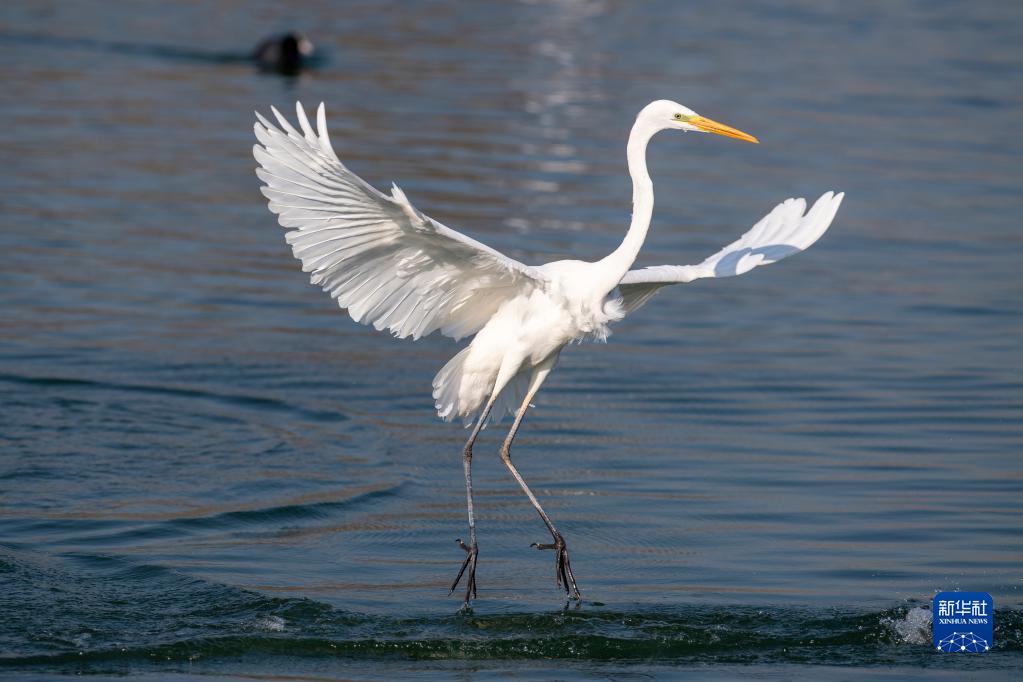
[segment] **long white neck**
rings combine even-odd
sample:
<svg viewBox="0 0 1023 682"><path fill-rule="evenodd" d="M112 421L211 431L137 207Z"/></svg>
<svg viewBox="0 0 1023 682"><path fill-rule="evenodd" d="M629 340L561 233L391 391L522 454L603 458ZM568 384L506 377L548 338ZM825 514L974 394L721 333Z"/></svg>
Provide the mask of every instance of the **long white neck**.
<svg viewBox="0 0 1023 682"><path fill-rule="evenodd" d="M641 116L637 120L631 131L627 147L628 168L633 182L633 210L631 223L627 233L620 246L605 258L598 262L602 288L609 292L616 287L635 261L646 238L652 214L654 199L652 182L647 171L646 152L648 142L657 131L644 123Z"/></svg>

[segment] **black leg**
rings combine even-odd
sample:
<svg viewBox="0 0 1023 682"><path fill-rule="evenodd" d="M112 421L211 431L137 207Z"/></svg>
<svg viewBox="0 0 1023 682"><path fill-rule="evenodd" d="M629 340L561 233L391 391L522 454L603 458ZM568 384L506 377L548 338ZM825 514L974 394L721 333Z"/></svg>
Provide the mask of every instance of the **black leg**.
<svg viewBox="0 0 1023 682"><path fill-rule="evenodd" d="M449 594L453 593L464 575L468 571L463 607L468 609L470 599L477 597L476 580L475 574L477 563L478 551L473 503L473 497L471 473L472 447L491 409L494 400L492 397L484 409L463 451L463 464L466 488L469 535L469 542L467 546L460 537L457 541L458 545L466 552L466 556L457 575L451 586Z"/></svg>
<svg viewBox="0 0 1023 682"><path fill-rule="evenodd" d="M547 365L538 368L535 372L524 400L517 413L511 429L501 449L501 458L531 502L552 536L553 543L534 543L530 545L539 549L555 549L556 584L565 588L567 594L577 600L581 600L581 594L577 586L571 566L566 542L538 501L511 460L511 445L531 400L553 366L553 358Z"/></svg>

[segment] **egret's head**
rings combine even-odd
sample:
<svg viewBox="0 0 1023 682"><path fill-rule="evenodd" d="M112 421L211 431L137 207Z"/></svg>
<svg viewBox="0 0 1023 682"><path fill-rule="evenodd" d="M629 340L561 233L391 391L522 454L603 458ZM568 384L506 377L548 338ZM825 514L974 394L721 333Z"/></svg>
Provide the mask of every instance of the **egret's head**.
<svg viewBox="0 0 1023 682"><path fill-rule="evenodd" d="M658 100L648 105L642 110L637 118L637 122L650 127L653 133L660 130L675 130L705 132L714 133L758 144L757 138L734 128L699 115L690 109L680 104L667 100Z"/></svg>

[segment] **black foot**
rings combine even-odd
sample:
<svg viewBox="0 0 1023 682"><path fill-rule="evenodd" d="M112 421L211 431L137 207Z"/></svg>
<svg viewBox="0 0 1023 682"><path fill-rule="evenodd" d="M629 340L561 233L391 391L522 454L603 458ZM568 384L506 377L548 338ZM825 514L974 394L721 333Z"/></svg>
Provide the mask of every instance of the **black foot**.
<svg viewBox="0 0 1023 682"><path fill-rule="evenodd" d="M571 566L567 546L564 539L559 533L554 535L554 543L534 543L530 545L540 550L555 549L556 581L557 585L563 587L572 599L581 600L581 594L577 586Z"/></svg>
<svg viewBox="0 0 1023 682"><path fill-rule="evenodd" d="M467 555L450 589L449 595L454 592L466 571L468 569L467 585L464 599L463 608L468 608L470 598L477 598L475 576L477 561L478 549L475 543L471 546L467 546L460 538L456 542L465 551Z"/></svg>

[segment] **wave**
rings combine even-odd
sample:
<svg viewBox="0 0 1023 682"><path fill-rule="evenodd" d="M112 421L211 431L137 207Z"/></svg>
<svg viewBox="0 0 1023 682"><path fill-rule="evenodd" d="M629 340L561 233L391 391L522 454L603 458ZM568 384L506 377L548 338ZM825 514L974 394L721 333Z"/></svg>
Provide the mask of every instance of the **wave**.
<svg viewBox="0 0 1023 682"><path fill-rule="evenodd" d="M432 661L555 660L632 663L799 664L852 665L924 665L936 658L930 647L930 611L925 605L909 603L878 611L806 607L722 606L718 605L611 608L592 602L552 612L518 613L451 613L404 618L356 613L307 599L283 599L196 579L163 567L134 565L117 558L81 557L72 573L41 557L6 551L0 554L0 574L11 587L0 600L7 617L0 639L0 668L19 670L132 666L144 661L178 662L276 658ZM1003 609L996 613L996 647L983 665L1005 665L1007 653L1018 666L1023 648L1023 611Z"/></svg>
<svg viewBox="0 0 1023 682"><path fill-rule="evenodd" d="M1023 664L1023 610L996 610L995 648L982 656L937 655L931 648L931 616L928 603L906 602L881 610L785 605L607 605L596 602L542 612L442 612L403 617L355 612L310 599L280 598L198 578L163 566L136 563L122 558L83 554L50 555L0 545L0 613L0 673L136 673L158 663L161 670L202 667L286 671L312 665L322 672L357 661L417 665L421 663L551 662L636 667L683 664L756 666L929 667L1010 670Z"/></svg>
<svg viewBox="0 0 1023 682"><path fill-rule="evenodd" d="M861 614L739 608L708 608L682 614L665 611L583 611L546 614L459 615L401 620L314 609L318 617L307 621L308 603L279 604L274 615L252 618L238 631L130 646L92 647L80 637L73 649L42 654L0 657L0 667L54 666L152 661L210 661L248 657L348 658L467 661L560 659L605 662L752 664L919 665L936 660L927 637L915 630L907 637L904 626L919 617L911 615L916 607ZM997 612L996 652L1022 652L1020 632L1023 615L1017 611ZM1005 659L992 654L991 663L1006 663Z"/></svg>

